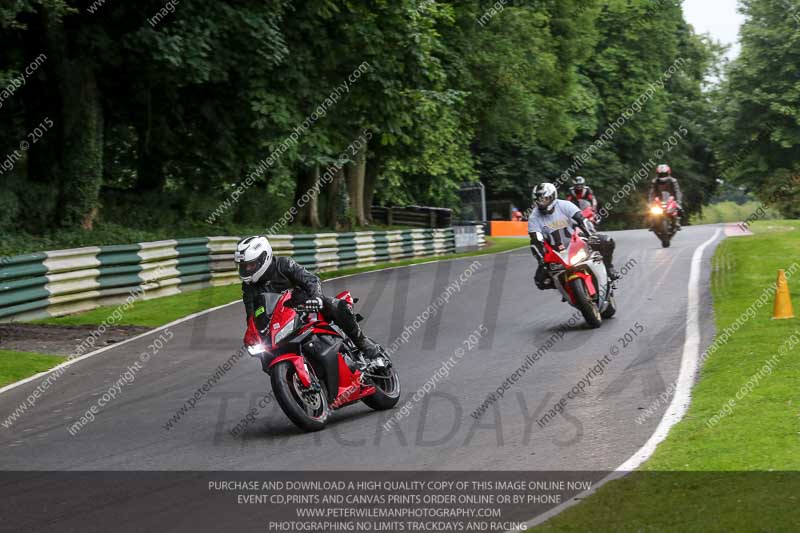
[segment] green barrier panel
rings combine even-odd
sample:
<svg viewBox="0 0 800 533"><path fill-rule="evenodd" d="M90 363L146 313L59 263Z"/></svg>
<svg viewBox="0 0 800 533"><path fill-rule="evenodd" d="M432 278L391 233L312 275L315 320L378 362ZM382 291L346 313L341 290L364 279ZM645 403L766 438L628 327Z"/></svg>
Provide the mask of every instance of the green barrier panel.
<svg viewBox="0 0 800 533"><path fill-rule="evenodd" d="M175 248L178 254L176 268L179 273L180 285L196 283L196 276L200 275L205 276L205 280L211 280L211 252L208 238L197 238L193 239L184 239L178 240Z"/></svg>
<svg viewBox="0 0 800 533"><path fill-rule="evenodd" d="M138 253L142 249L140 245L125 245L101 247L95 258L100 262L100 274L97 279L100 289L104 289L124 287L137 287L142 281L140 274L143 270Z"/></svg>
<svg viewBox="0 0 800 533"><path fill-rule="evenodd" d="M47 257L45 253L36 253L4 258L0 264L0 291L3 290L3 281L14 279L32 277L39 275L43 275L47 273L47 269L44 264L44 261Z"/></svg>

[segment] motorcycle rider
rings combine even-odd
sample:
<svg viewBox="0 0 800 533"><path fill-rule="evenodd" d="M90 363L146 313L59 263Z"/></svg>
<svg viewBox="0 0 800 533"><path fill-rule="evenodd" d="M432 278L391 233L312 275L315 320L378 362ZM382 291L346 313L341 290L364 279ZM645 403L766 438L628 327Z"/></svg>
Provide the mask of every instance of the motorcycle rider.
<svg viewBox="0 0 800 533"><path fill-rule="evenodd" d="M677 229L681 230L681 221L683 217L683 195L678 180L672 176L671 166L665 164L661 164L656 168L657 177L651 183L649 194L648 202L653 203L654 199L661 198L662 193L667 192L673 196L678 206L678 216L676 221Z"/></svg>
<svg viewBox="0 0 800 533"><path fill-rule="evenodd" d="M268 239L263 236L253 236L241 240L237 245L234 257L242 283L243 300L248 320L255 313L255 298L264 292L279 293L287 289L293 289L293 296L289 303L290 307L300 305L311 311L322 311L323 315L337 324L354 342L368 360L374 360L379 354L379 346L365 336L358 324L354 311L346 301L328 297L323 294L320 279L289 257L273 257L273 251Z"/></svg>
<svg viewBox="0 0 800 533"><path fill-rule="evenodd" d="M559 199L556 187L551 183L543 183L536 186L533 191L534 208L529 218L529 233L532 253L539 263L535 276L535 283L540 290L555 289L551 278L547 275L546 266L543 260L544 251L542 245L536 237L537 231L547 237L555 247L564 246L569 242L576 226L581 228L584 234L588 236L591 247L601 253L610 279L615 280L620 278L613 265L613 255L615 248L615 241L607 236L596 233L579 208L571 202Z"/></svg>
<svg viewBox="0 0 800 533"><path fill-rule="evenodd" d="M580 201L583 200L590 202L594 211L597 211L597 207L598 203L595 195L591 187L587 185L587 181L583 176L578 176L573 179L573 185L567 193L566 200L571 202L580 208Z"/></svg>

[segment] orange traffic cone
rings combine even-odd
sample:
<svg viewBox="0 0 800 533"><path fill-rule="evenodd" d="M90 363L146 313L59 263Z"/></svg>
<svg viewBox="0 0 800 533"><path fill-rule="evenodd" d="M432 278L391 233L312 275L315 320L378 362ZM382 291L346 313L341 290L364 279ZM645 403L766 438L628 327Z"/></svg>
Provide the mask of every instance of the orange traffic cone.
<svg viewBox="0 0 800 533"><path fill-rule="evenodd" d="M782 269L778 271L777 289L774 307L773 320L786 319L796 318L794 316L790 293L787 280L785 275L785 271Z"/></svg>

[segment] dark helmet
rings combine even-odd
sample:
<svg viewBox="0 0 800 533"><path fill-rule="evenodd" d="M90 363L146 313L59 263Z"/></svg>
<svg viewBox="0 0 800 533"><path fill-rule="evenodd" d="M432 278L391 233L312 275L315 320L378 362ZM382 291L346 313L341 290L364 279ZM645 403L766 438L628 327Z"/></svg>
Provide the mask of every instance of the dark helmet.
<svg viewBox="0 0 800 533"><path fill-rule="evenodd" d="M585 188L587 184L587 182L585 178L581 176L578 176L573 179L573 187L576 192L582 192Z"/></svg>
<svg viewBox="0 0 800 533"><path fill-rule="evenodd" d="M557 197L557 188L551 183L543 183L536 186L533 191L533 197L534 203L543 214L552 214L555 209L555 204Z"/></svg>

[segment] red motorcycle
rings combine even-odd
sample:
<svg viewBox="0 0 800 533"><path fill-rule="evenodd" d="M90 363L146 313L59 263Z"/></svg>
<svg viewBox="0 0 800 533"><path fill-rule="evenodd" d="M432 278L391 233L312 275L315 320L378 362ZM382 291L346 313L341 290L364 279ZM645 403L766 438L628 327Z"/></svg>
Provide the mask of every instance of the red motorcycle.
<svg viewBox="0 0 800 533"><path fill-rule="evenodd" d="M675 198L667 192L663 192L661 198L655 198L650 206L649 215L649 219L650 231L654 232L661 242L663 247L667 248L671 246L671 240L678 231L678 223L679 211L677 202Z"/></svg>
<svg viewBox="0 0 800 533"><path fill-rule="evenodd" d="M548 273L556 288L561 292L563 300L579 310L591 328L599 328L604 320L614 316L617 310L614 294L614 283L609 277L601 255L592 249L580 230L575 230L567 245L548 242L542 233L536 233L536 238L542 245L544 252L542 257Z"/></svg>
<svg viewBox="0 0 800 533"><path fill-rule="evenodd" d="M305 431L316 431L324 428L332 411L361 400L373 410L386 410L396 406L400 396L399 378L386 351L381 348L380 355L368 364L351 339L336 325L327 321L320 312L305 309L301 306L289 307L292 292L288 290L281 293L264 293L259 298L254 315L249 319L244 344L250 355L261 360L263 370L270 375L273 392L282 410L292 422ZM347 290L336 296L352 306L356 301ZM358 321L364 319L357 314Z"/></svg>
<svg viewBox="0 0 800 533"><path fill-rule="evenodd" d="M592 203L584 199L578 200L578 207L581 211L583 216L592 224L592 227L596 228L600 222L600 216L596 212L594 207Z"/></svg>

